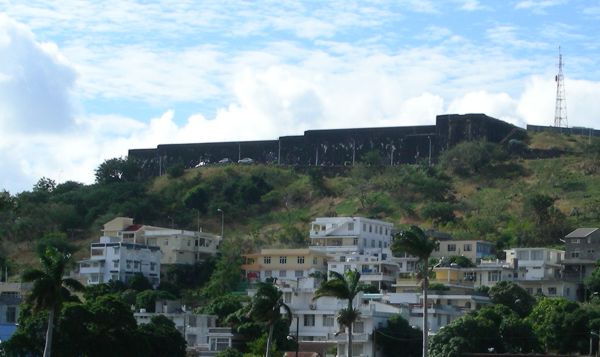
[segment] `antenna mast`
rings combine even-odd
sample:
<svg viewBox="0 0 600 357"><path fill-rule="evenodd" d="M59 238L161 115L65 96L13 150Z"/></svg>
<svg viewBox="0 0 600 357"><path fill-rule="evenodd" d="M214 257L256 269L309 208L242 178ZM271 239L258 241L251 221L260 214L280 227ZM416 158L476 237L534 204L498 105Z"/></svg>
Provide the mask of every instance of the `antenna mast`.
<svg viewBox="0 0 600 357"><path fill-rule="evenodd" d="M561 50L560 45L559 48L558 73L555 77L556 85L556 97L555 110L554 127L568 127L566 100L564 83L563 68L563 64Z"/></svg>

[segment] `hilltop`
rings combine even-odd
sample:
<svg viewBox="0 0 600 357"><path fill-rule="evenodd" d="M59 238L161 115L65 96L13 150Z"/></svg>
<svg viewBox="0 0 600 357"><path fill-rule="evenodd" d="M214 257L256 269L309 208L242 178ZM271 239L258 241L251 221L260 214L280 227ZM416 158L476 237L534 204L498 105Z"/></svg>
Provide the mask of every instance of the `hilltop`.
<svg viewBox="0 0 600 357"><path fill-rule="evenodd" d="M0 229L2 253L14 272L35 261L33 251L36 241L49 232L63 232L79 247L78 258L88 254L89 242L98 238L101 225L116 216L131 216L139 223L220 233L220 208L224 211L226 239L241 239L246 250L269 246L297 247L306 245L308 223L316 216L344 216L353 215L380 218L399 226L413 224L449 232L456 238L476 238L495 242L499 249L511 246L556 246L567 232L575 227L597 226L600 218L600 140L581 136L543 132L530 134L525 141L512 140L503 146L484 142L464 142L442 154L438 162L429 168L425 160L414 165L384 166L375 151L361 156L361 164L353 167L284 167L273 165L239 165L207 166L186 170L174 166L163 176L143 181L137 180L127 160L109 159L97 169L98 183L91 185L68 182L57 185L51 180L43 178L29 191L12 196L5 192L0 197Z"/></svg>

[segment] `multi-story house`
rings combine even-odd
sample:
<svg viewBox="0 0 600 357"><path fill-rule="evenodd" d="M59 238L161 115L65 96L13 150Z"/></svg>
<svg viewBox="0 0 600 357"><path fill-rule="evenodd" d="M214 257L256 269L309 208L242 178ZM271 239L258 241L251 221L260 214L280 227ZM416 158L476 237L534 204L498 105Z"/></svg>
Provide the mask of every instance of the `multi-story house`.
<svg viewBox="0 0 600 357"><path fill-rule="evenodd" d="M391 253L388 247L382 250L387 253L378 253L369 255L352 253L353 254L339 253L330 254L330 260L328 264L328 271L334 271L341 274L349 270L358 270L361 274L360 281L371 285L375 287L379 290L392 291L392 286L396 281L399 270L398 263L391 259Z"/></svg>
<svg viewBox="0 0 600 357"><path fill-rule="evenodd" d="M434 258L440 258L454 256L463 256L469 259L476 264L483 258L494 255L494 245L493 243L481 240L444 240L439 242L439 246L430 256Z"/></svg>
<svg viewBox="0 0 600 357"><path fill-rule="evenodd" d="M257 253L244 255L245 262L241 267L247 280L251 282L256 281L265 281L269 279L277 278L277 282L285 282L292 283L307 278L313 273L318 272L324 276L327 272L327 263L328 257L325 253L311 249L263 249Z"/></svg>
<svg viewBox="0 0 600 357"><path fill-rule="evenodd" d="M188 350L193 350L207 356L213 355L220 351L232 346L232 341L233 335L229 328L216 328L216 322L217 316L213 315L200 314L196 314L186 310L185 306L182 306L180 301L174 300L158 300L155 304L155 312L148 312L142 309L133 313L138 325L149 323L153 316L162 315L170 319L174 324L176 328L186 340ZM211 344L211 337L214 341Z"/></svg>
<svg viewBox="0 0 600 357"><path fill-rule="evenodd" d="M263 249L259 253L244 255L245 262L242 266L245 275L249 281L264 281L268 279L274 280L278 287L283 293L284 302L291 308L293 315L293 320L290 327L290 335L298 337L301 350L314 350L314 344L338 347L338 356L345 356L346 346L346 334L341 332L335 317L338 311L346 306L346 302L328 296L313 301L314 293L323 279L319 277L327 274L327 267L328 257L324 252L311 249ZM401 311L398 307L391 306L378 301L372 301L361 296L355 299L354 304L361 312L361 319L355 323L353 332L354 342L354 351L356 356L374 356L372 337L373 328L383 326L391 315ZM248 293L252 295L256 292L250 287ZM370 264L377 265L377 261Z"/></svg>
<svg viewBox="0 0 600 357"><path fill-rule="evenodd" d="M600 259L600 228L579 228L565 236L564 242L566 251L564 261L565 270L564 273L565 278L581 282L585 278L591 275L596 266L596 262Z"/></svg>
<svg viewBox="0 0 600 357"><path fill-rule="evenodd" d="M127 282L136 274L141 274L147 278L154 286L158 286L160 282L161 258L162 254L159 247L151 246L139 243L129 241L124 238L115 238L103 236L99 242L91 243L91 251L90 258L79 262L79 274L85 279L85 283L90 284L96 284L105 283L111 280Z"/></svg>
<svg viewBox="0 0 600 357"><path fill-rule="evenodd" d="M163 253L161 260L162 265L175 264L193 264L197 262L203 261L208 257L216 255L221 238L216 235L200 231L191 231L135 224L132 218L124 217L118 217L104 224L103 235L116 238L122 238L128 241L159 247Z"/></svg>
<svg viewBox="0 0 600 357"><path fill-rule="evenodd" d="M349 253L354 252L366 254L371 252L375 253L389 247L391 239L393 224L379 220L369 219L361 217L318 217L311 223L310 234L310 248L329 253Z"/></svg>

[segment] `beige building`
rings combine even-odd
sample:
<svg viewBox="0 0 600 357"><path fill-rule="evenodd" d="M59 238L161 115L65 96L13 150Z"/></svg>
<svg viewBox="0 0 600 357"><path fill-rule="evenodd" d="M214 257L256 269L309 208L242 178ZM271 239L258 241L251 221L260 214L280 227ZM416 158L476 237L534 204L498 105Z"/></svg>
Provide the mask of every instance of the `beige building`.
<svg viewBox="0 0 600 357"><path fill-rule="evenodd" d="M481 240L444 240L439 242L439 247L430 255L434 258L438 258L456 256L463 256L470 259L474 263L476 264L480 262L482 258L488 257L494 254L494 245L493 243Z"/></svg>
<svg viewBox="0 0 600 357"><path fill-rule="evenodd" d="M324 252L320 252L312 249L262 249L260 252L251 254L244 255L245 263L241 267L249 281L264 281L268 278L277 278L279 281L284 280L295 280L299 278L306 278L310 274L318 271L324 274L327 272L327 256Z"/></svg>
<svg viewBox="0 0 600 357"><path fill-rule="evenodd" d="M163 254L161 260L161 264L193 264L205 260L207 257L216 255L218 246L222 237L216 235L200 231L191 231L135 224L133 218L123 217L118 217L104 224L103 235L109 237L120 238L127 242L136 243L159 247Z"/></svg>

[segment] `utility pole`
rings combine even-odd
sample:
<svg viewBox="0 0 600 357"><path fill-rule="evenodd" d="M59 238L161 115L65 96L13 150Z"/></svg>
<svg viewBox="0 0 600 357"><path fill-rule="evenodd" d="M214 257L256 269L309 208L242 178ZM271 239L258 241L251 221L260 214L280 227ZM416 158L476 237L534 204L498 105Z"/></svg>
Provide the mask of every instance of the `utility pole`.
<svg viewBox="0 0 600 357"><path fill-rule="evenodd" d="M559 48L558 73L555 77L556 87L556 96L555 111L554 126L560 128L564 127L568 127L567 113L566 98L564 82L563 69L563 64L561 50L560 45Z"/></svg>

